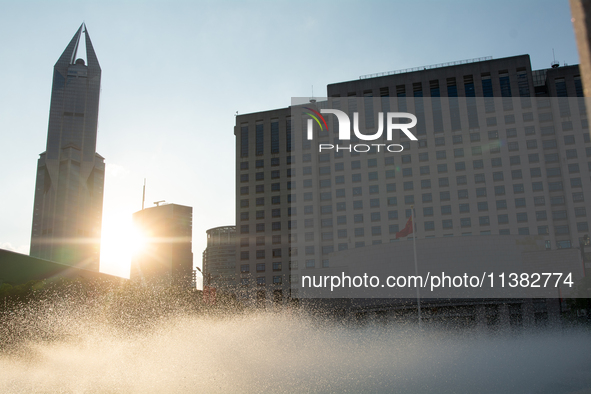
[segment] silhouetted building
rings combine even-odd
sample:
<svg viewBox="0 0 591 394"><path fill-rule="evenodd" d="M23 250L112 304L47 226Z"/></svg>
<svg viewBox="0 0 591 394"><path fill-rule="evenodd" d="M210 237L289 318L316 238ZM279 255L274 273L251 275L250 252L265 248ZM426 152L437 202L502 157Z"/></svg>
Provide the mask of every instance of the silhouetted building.
<svg viewBox="0 0 591 394"><path fill-rule="evenodd" d="M236 284L236 237L236 226L223 226L207 230L207 247L203 254L203 264L204 284L223 289L233 289Z"/></svg>
<svg viewBox="0 0 591 394"><path fill-rule="evenodd" d="M143 246L133 255L130 279L158 283L166 285L171 284L190 286L193 267L192 240L192 207L173 204L165 204L139 211L133 214L133 222L137 229L141 232L145 242Z"/></svg>
<svg viewBox="0 0 591 394"><path fill-rule="evenodd" d="M96 153L97 127L100 87L101 70L86 28L83 24L78 30L54 67L46 151L41 154L38 162L30 255L36 257L98 271L99 267L104 178L105 166L103 157ZM82 33L85 37L87 64L76 56Z"/></svg>

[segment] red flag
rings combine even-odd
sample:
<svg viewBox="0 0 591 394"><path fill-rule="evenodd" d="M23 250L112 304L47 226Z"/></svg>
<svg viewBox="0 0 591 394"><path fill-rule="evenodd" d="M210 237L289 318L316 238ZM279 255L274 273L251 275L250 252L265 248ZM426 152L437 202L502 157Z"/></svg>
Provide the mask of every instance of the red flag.
<svg viewBox="0 0 591 394"><path fill-rule="evenodd" d="M405 237L410 234L413 233L413 228L412 217L409 217L409 218L405 226L405 228L400 231L396 233L396 239L403 237Z"/></svg>

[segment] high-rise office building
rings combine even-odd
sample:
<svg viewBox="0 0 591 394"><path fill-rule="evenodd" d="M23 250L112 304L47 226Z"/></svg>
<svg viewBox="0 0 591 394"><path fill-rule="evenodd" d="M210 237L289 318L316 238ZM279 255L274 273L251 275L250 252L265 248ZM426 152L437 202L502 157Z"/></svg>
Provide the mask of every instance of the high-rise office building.
<svg viewBox="0 0 591 394"><path fill-rule="evenodd" d="M372 131L376 126L373 115L379 112L411 112L419 121L412 131L418 142L395 134L393 142L405 147L401 153L389 154L372 149L367 152L318 151L318 143L337 144L336 124L329 119L328 130L316 130L312 144L305 137L305 130L297 127L290 107L236 116L236 177L237 277L243 286L257 287L258 291L287 291L293 270L319 270L330 267L332 258L347 250L396 241L396 233L403 229L414 205L417 238L499 235L530 236L549 250L576 248L589 231L587 211L591 197L591 144L578 66L570 66L532 71L528 55L497 59L481 59L362 77L357 80L328 85L329 108L340 108L353 120L353 112L359 112L362 126ZM305 106L319 110L328 104L318 101ZM351 144L366 142L352 136Z"/></svg>
<svg viewBox="0 0 591 394"><path fill-rule="evenodd" d="M236 283L236 226L223 226L207 230L207 247L203 254L203 265L204 285L210 286L224 290L234 290Z"/></svg>
<svg viewBox="0 0 591 394"><path fill-rule="evenodd" d="M97 132L101 70L86 27L82 24L54 66L46 151L41 154L38 161L30 255L36 257L95 270L99 269L104 177L105 169L104 158L96 152ZM84 34L87 64L76 57L82 34Z"/></svg>
<svg viewBox="0 0 591 394"><path fill-rule="evenodd" d="M146 283L155 283L165 285L171 285L190 286L193 268L192 237L192 207L173 204L161 204L157 206L144 209L133 214L133 224L141 234L143 241L141 247L137 250L132 259L130 279L135 280L140 280Z"/></svg>

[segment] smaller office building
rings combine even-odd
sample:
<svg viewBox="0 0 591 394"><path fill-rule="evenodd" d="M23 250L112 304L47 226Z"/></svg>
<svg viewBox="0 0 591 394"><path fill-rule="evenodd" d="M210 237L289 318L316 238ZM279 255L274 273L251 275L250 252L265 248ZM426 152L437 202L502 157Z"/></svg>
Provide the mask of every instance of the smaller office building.
<svg viewBox="0 0 591 394"><path fill-rule="evenodd" d="M165 285L175 284L189 287L191 282L193 265L192 240L192 207L173 204L165 204L154 207L144 209L133 214L134 225L141 234L144 240L143 245L134 255L132 259L130 280L140 280L146 283L157 283Z"/></svg>

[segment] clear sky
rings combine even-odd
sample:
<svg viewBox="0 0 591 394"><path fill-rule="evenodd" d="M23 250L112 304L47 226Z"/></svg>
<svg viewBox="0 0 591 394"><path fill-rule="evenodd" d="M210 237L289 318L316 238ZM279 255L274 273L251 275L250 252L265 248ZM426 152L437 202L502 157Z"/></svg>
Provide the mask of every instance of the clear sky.
<svg viewBox="0 0 591 394"><path fill-rule="evenodd" d="M530 53L533 69L550 68L553 48L559 63L578 64L578 58L567 0L359 1L57 1L0 1L0 244L0 248L29 253L37 156L45 150L53 66L82 22L85 21L102 69L102 81L97 150L105 159L107 167L104 198L102 271L122 276L129 276L129 255L123 249L131 214L141 208L143 178L147 178L146 205L159 200L193 206L193 263L200 266L208 228L235 224L234 115L289 106L292 97L310 96L314 86L314 96L324 96L329 83L356 79L361 75L486 56L497 58Z"/></svg>

